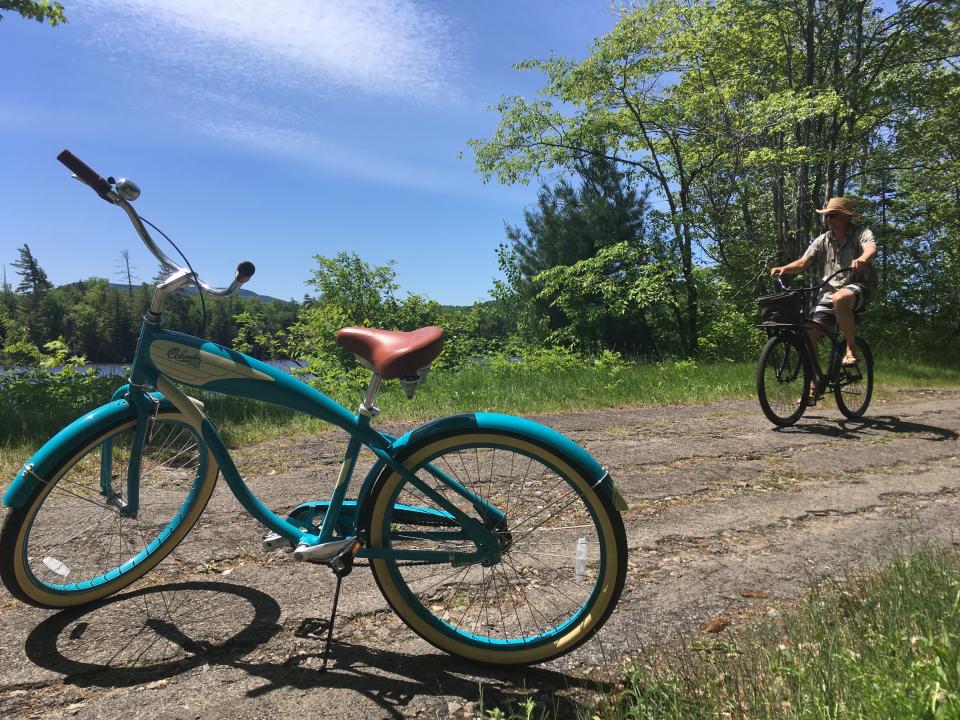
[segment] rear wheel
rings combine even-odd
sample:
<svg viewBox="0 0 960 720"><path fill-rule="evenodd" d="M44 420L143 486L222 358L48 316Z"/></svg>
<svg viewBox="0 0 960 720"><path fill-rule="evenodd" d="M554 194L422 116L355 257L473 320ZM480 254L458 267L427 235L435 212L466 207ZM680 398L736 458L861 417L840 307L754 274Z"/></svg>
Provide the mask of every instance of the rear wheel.
<svg viewBox="0 0 960 720"><path fill-rule="evenodd" d="M845 416L852 419L861 417L866 411L872 398L873 384L873 364L872 353L867 342L862 338L856 337L856 355L859 361L853 366L839 366L837 381L834 387L835 397L838 407ZM839 346L839 353L845 352L844 346Z"/></svg>
<svg viewBox="0 0 960 720"><path fill-rule="evenodd" d="M809 398L812 369L803 343L795 334L785 333L770 338L763 349L758 361L756 382L759 402L766 417L777 426L785 427L793 424L802 416Z"/></svg>
<svg viewBox="0 0 960 720"><path fill-rule="evenodd" d="M399 616L418 634L440 649L478 662L506 665L540 663L570 651L591 637L609 617L621 593L626 575L626 539L622 519L607 494L593 485L570 460L521 436L500 431L471 431L444 437L428 437L410 449L402 463L439 496L492 531L498 549L472 561L456 561L451 553L472 553L477 548L443 504L388 467L373 490L369 542L371 550L440 552L440 559L372 559L371 566L382 593ZM468 489L494 510L481 509L450 489L453 481Z"/></svg>
<svg viewBox="0 0 960 720"><path fill-rule="evenodd" d="M218 467L199 434L178 411L160 411L150 437L143 450L139 481L139 510L134 517L122 510L127 487L127 469L137 421L132 417L101 430L95 438L68 451L60 465L45 475L23 507L9 509L0 534L0 578L14 596L39 607L68 607L96 601L133 583L172 551L195 523L214 489Z"/></svg>

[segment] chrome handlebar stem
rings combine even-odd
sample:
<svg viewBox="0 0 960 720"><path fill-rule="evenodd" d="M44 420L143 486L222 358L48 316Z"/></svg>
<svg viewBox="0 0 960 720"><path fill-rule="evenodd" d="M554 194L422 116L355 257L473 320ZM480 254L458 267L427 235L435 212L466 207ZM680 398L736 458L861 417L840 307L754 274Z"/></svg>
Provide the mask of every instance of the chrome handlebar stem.
<svg viewBox="0 0 960 720"><path fill-rule="evenodd" d="M110 201L124 210L143 242L160 263L164 270L170 273L166 279L156 287L156 292L151 305L151 313L159 314L164 298L172 292L190 283L196 284L202 292L212 296L226 296L238 289L249 278L241 278L238 272L232 283L224 288L217 288L209 285L203 281L192 271L179 265L169 258L157 245L129 201L114 190L108 194Z"/></svg>

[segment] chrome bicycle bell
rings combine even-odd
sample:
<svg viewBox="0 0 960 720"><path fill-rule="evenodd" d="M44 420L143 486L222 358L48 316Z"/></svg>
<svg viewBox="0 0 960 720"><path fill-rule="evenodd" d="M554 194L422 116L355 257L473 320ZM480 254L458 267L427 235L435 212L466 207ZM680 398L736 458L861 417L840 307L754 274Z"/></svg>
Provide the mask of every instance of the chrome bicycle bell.
<svg viewBox="0 0 960 720"><path fill-rule="evenodd" d="M121 178L116 182L115 189L124 199L131 202L137 199L141 192L139 187L133 181L126 178Z"/></svg>

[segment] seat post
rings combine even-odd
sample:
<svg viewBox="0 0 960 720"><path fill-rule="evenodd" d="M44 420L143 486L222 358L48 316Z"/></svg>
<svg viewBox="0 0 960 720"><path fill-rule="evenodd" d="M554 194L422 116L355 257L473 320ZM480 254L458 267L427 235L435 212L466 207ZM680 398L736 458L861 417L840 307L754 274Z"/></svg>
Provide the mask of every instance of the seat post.
<svg viewBox="0 0 960 720"><path fill-rule="evenodd" d="M359 414L368 417L373 418L379 413L379 409L374 405L381 386L382 377L377 373L373 373L368 386L365 398L361 403L358 410Z"/></svg>

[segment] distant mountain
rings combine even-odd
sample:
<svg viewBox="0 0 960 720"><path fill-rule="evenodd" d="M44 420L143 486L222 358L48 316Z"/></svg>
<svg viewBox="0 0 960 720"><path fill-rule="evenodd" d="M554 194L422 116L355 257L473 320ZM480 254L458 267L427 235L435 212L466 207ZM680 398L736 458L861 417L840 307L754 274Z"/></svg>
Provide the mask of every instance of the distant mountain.
<svg viewBox="0 0 960 720"><path fill-rule="evenodd" d="M296 302L289 300L283 300L271 296L261 295L250 290L242 288L236 292L238 296L244 299L256 299L263 303L284 302ZM192 285L188 285L178 291L188 295L194 295L198 293L196 286ZM111 283L111 287L118 287L126 291L128 286Z"/></svg>
<svg viewBox="0 0 960 720"><path fill-rule="evenodd" d="M250 290L242 288L236 294L243 299L255 299L266 304L276 302L297 302L292 300L283 300L271 296L261 295ZM129 287L125 284L109 282L108 286L112 289L126 292ZM194 295L198 292L196 286L189 285L179 291L188 295Z"/></svg>

